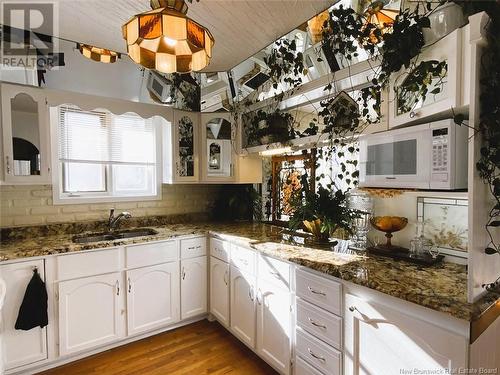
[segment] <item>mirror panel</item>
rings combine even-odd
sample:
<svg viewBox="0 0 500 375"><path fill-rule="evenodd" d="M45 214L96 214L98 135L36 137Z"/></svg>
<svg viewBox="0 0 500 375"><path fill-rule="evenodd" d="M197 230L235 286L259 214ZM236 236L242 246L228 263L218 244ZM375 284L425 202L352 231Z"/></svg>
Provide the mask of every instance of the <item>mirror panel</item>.
<svg viewBox="0 0 500 375"><path fill-rule="evenodd" d="M194 168L194 125L192 121L189 117L185 116L179 120L178 135L178 163L177 167L178 171L178 176L183 177L193 177L195 173Z"/></svg>
<svg viewBox="0 0 500 375"><path fill-rule="evenodd" d="M15 176L25 176L40 175L41 166L40 145L40 132L39 125L38 104L30 95L22 93L11 99L12 148L13 152L12 170Z"/></svg>

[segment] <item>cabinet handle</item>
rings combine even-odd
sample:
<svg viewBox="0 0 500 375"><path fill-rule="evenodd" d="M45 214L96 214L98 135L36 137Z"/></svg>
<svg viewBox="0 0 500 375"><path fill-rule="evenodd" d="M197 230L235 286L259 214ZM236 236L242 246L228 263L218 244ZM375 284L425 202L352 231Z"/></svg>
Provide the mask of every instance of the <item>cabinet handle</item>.
<svg viewBox="0 0 500 375"><path fill-rule="evenodd" d="M11 174L10 160L9 156L6 156L6 172L7 174Z"/></svg>
<svg viewBox="0 0 500 375"><path fill-rule="evenodd" d="M128 293L131 293L132 286L131 281L129 276L128 281Z"/></svg>
<svg viewBox="0 0 500 375"><path fill-rule="evenodd" d="M319 295L326 296L326 293L321 291L318 291L309 286L308 285L308 289L311 293Z"/></svg>
<svg viewBox="0 0 500 375"><path fill-rule="evenodd" d="M313 318L308 317L309 322L314 326L317 327L324 329L328 329L326 328L328 327L322 324L318 323L312 319Z"/></svg>
<svg viewBox="0 0 500 375"><path fill-rule="evenodd" d="M254 301L254 288L252 285L251 288L249 290L249 297L251 301Z"/></svg>
<svg viewBox="0 0 500 375"><path fill-rule="evenodd" d="M262 293L259 287L256 297L257 303L260 305L262 305ZM261 297L260 301L259 299L259 293Z"/></svg>
<svg viewBox="0 0 500 375"><path fill-rule="evenodd" d="M186 272L185 273L185 269L186 268L182 267L182 280L185 280Z"/></svg>
<svg viewBox="0 0 500 375"><path fill-rule="evenodd" d="M241 258L239 259L242 264L246 266L248 265L248 260Z"/></svg>
<svg viewBox="0 0 500 375"><path fill-rule="evenodd" d="M280 279L281 279L281 276L279 272L270 271L272 272L270 272L275 278Z"/></svg>
<svg viewBox="0 0 500 375"><path fill-rule="evenodd" d="M120 294L120 288L119 281L117 280L115 285L116 289L116 295L119 296Z"/></svg>
<svg viewBox="0 0 500 375"><path fill-rule="evenodd" d="M350 306L349 309L350 312L354 312L359 310L354 306Z"/></svg>
<svg viewBox="0 0 500 375"><path fill-rule="evenodd" d="M192 247L188 247L188 250L195 250L195 248L193 245Z"/></svg>
<svg viewBox="0 0 500 375"><path fill-rule="evenodd" d="M224 273L224 277L223 278L226 286L228 286L228 281L227 279L228 273L227 269Z"/></svg>
<svg viewBox="0 0 500 375"><path fill-rule="evenodd" d="M308 351L310 355L314 358L323 362L326 362L326 359L323 357L317 355L309 348L308 347Z"/></svg>

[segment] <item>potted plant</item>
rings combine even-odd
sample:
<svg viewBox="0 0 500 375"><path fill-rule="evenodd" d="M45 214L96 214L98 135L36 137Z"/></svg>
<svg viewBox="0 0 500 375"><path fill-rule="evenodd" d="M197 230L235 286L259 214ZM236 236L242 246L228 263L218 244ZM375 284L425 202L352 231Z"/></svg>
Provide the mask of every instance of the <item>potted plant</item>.
<svg viewBox="0 0 500 375"><path fill-rule="evenodd" d="M357 217L356 211L348 208L346 194L340 190L333 191L319 185L317 192L309 190L309 186L307 176L302 176L302 189L295 195L291 201L293 209L293 213L289 223L289 227L294 230L303 229L312 234L315 242L322 243L328 243L331 236L335 233L341 231L352 233L352 225L353 219Z"/></svg>
<svg viewBox="0 0 500 375"><path fill-rule="evenodd" d="M247 135L249 145L250 144L259 144L263 145L278 142L284 143L290 140L294 137L293 126L293 116L289 113L277 110L271 113L267 113L261 110L258 110L253 117Z"/></svg>

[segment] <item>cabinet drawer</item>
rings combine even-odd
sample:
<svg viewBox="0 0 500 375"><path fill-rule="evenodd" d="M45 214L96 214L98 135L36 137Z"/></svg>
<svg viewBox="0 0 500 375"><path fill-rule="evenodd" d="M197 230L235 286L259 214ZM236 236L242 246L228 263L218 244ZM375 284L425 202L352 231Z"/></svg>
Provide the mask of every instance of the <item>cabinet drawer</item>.
<svg viewBox="0 0 500 375"><path fill-rule="evenodd" d="M184 259L198 257L206 255L207 251L207 241L206 237L197 237L195 238L184 239L180 241L181 253L181 258Z"/></svg>
<svg viewBox="0 0 500 375"><path fill-rule="evenodd" d="M60 280L74 279L82 277L105 274L120 271L122 267L121 257L122 251L117 248L91 251L79 254L57 256L57 278Z"/></svg>
<svg viewBox="0 0 500 375"><path fill-rule="evenodd" d="M341 349L342 335L342 318L314 306L302 300L297 300L297 325L301 328L338 349Z"/></svg>
<svg viewBox="0 0 500 375"><path fill-rule="evenodd" d="M126 268L135 268L175 261L179 258L178 241L167 241L165 242L151 243L129 246L125 248L126 260Z"/></svg>
<svg viewBox="0 0 500 375"><path fill-rule="evenodd" d="M341 284L323 277L318 276L306 271L300 269L296 271L296 294L301 298L337 315L342 316L341 301Z"/></svg>
<svg viewBox="0 0 500 375"><path fill-rule="evenodd" d="M230 243L225 241L220 240L215 238L210 238L210 255L223 261L227 263L229 262L230 250Z"/></svg>
<svg viewBox="0 0 500 375"><path fill-rule="evenodd" d="M278 286L290 289L290 265L285 262L265 256L259 254L258 259L258 278L268 281Z"/></svg>
<svg viewBox="0 0 500 375"><path fill-rule="evenodd" d="M255 274L255 265L256 261L255 256L255 252L251 250L241 247L233 245L231 248L231 265L239 269L243 272L253 275Z"/></svg>
<svg viewBox="0 0 500 375"><path fill-rule="evenodd" d="M311 365L322 372L329 375L341 375L341 352L340 352L324 343L305 332L297 328L296 337L296 353Z"/></svg>
<svg viewBox="0 0 500 375"><path fill-rule="evenodd" d="M301 358L300 357L296 357L296 368L295 375L323 375L322 373L310 365Z"/></svg>

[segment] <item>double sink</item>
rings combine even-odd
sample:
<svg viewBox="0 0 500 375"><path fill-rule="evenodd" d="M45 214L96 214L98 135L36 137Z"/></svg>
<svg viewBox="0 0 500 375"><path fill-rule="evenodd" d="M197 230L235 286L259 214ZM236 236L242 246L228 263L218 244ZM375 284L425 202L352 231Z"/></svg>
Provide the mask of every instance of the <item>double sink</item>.
<svg viewBox="0 0 500 375"><path fill-rule="evenodd" d="M139 237L154 235L158 234L158 232L150 228L136 228L138 229L116 231L112 232L102 233L91 233L83 235L74 236L71 240L75 243L82 244L97 242L105 241L109 241Z"/></svg>

